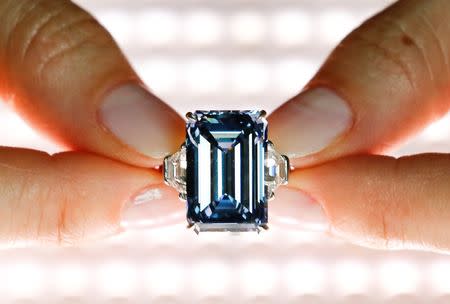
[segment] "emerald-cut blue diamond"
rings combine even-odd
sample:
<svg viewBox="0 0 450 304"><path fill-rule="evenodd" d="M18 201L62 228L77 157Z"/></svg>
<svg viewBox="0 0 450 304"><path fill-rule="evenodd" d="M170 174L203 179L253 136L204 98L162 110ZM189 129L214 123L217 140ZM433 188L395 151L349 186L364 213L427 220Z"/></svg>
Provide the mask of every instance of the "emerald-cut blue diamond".
<svg viewBox="0 0 450 304"><path fill-rule="evenodd" d="M265 183L264 160L268 145L267 136L267 123L263 116L261 111L196 111L187 124L187 136L185 145L187 162L186 177L187 218L189 223L207 225L222 230L232 227L253 227L264 226L268 220L267 195L265 189Z"/></svg>

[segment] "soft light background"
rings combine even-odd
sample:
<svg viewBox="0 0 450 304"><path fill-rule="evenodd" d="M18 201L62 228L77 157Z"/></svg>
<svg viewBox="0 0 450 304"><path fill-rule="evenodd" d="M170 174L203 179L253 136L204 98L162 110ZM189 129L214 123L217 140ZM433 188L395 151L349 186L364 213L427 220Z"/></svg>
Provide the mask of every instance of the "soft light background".
<svg viewBox="0 0 450 304"><path fill-rule="evenodd" d="M129 231L118 237L79 248L59 249L21 249L0 251L0 303L292 303L450 303L450 257L414 252L386 252L361 249L315 233L282 230L275 227L261 234L205 234L197 236L180 224L171 228ZM190 110L216 108L264 108L269 111L301 89L336 43L363 20L392 1L377 0L174 0L75 0L92 13L110 30L142 77L155 92L182 113ZM55 152L58 148L32 131L14 114L0 105L0 144L29 147ZM450 115L430 127L409 143L393 153L399 155L428 151L450 151Z"/></svg>

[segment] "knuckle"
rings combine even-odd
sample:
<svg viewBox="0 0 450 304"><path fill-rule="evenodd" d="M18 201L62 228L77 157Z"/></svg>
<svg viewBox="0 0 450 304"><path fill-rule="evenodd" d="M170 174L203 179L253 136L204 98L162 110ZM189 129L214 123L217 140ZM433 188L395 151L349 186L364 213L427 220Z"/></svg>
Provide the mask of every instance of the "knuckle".
<svg viewBox="0 0 450 304"><path fill-rule="evenodd" d="M419 50L427 68L430 76L430 79L436 90L440 90L442 84L447 85L447 83L450 78L450 58L449 46L450 44L447 36L442 35L442 27L439 25L435 25L435 23L428 14L423 13L418 16L422 22L423 26L424 47L419 48ZM434 112L439 113L443 113L447 111L449 103L448 102L448 92L446 97L437 101L434 105L437 107Z"/></svg>
<svg viewBox="0 0 450 304"><path fill-rule="evenodd" d="M416 60L411 60L411 56L407 55L411 52L404 52L405 46L403 45L399 45L397 41L398 38L392 38L393 35L382 35L386 37L380 40L380 36L374 34L368 31L362 30L354 32L351 38L353 43L356 42L356 47L361 47L361 51L365 51L366 56L370 57L369 63L373 65L375 69L367 71L374 71L378 70L384 73L376 75L388 75L398 81L402 81L415 91L417 91L417 77L418 75L415 68ZM409 37L407 37L408 42L412 47L417 48L417 46L413 40ZM395 31L392 27L389 31ZM394 27L398 29L398 24Z"/></svg>
<svg viewBox="0 0 450 304"><path fill-rule="evenodd" d="M42 36L42 30L64 9L63 5L64 1L57 3L53 1L37 0L26 6L27 1L20 1L16 4L18 8L16 13L11 18L12 25L7 34L8 37L6 47L8 54L13 58L20 54L21 60L24 54L33 41L38 41Z"/></svg>
<svg viewBox="0 0 450 304"><path fill-rule="evenodd" d="M108 43L113 40L91 15L80 9L70 1L39 0L35 0L33 5L17 19L14 26L9 33L10 39L7 45L7 49L11 57L17 60L37 66L34 70L38 78L42 77L45 73L44 72L53 61L65 60L72 57L71 54L75 54L83 48L95 48L104 46L105 43Z"/></svg>
<svg viewBox="0 0 450 304"><path fill-rule="evenodd" d="M401 215L403 211L397 208L398 204L392 203L388 209L383 204L379 204L375 201L371 201L365 206L365 216L361 218L355 223L355 219L348 219L349 224L343 223L339 223L339 225L345 224L345 231L354 231L357 238L370 246L385 249L396 249L403 248L406 242L406 238Z"/></svg>
<svg viewBox="0 0 450 304"><path fill-rule="evenodd" d="M409 227L412 223L412 209L410 203L403 197L399 197L398 193L402 193L398 188L398 180L401 180L402 174L404 171L402 158L390 160L391 169L387 171L392 172L385 176L384 185L381 189L385 189L383 195L383 203L377 204L372 204L373 206L371 217L375 222L371 223L376 235L382 242L383 247L390 249L403 248L407 245L408 241L407 232Z"/></svg>
<svg viewBox="0 0 450 304"><path fill-rule="evenodd" d="M70 207L71 205L70 201L73 200L66 197L69 195L65 194L59 200L56 204L57 206L56 217L56 221L54 221L54 226L52 229L53 241L60 245L71 245L76 243L82 237L82 233L80 233L79 225L80 218L74 215L74 210Z"/></svg>
<svg viewBox="0 0 450 304"><path fill-rule="evenodd" d="M50 197L46 204L47 206L41 209L45 212L41 219L40 227L45 227L45 229L40 229L39 239L60 245L73 245L80 241L84 236L85 219L82 208L74 208L74 204L80 197L73 191L68 191L68 185L63 186L63 184L53 197ZM54 189L50 190L54 193Z"/></svg>
<svg viewBox="0 0 450 304"><path fill-rule="evenodd" d="M28 240L35 241L39 243L51 243L61 245L69 245L77 243L83 236L85 222L81 208L75 208L73 203L80 199L76 192L68 190L73 188L70 184L71 180L64 180L60 177L55 178L42 178L40 173L35 172L31 172L26 176L22 177L20 183L16 183L14 203L10 206L13 211L9 216L5 215L6 219L10 219L10 224L5 226L11 229L3 234L10 236L12 242L23 240Z"/></svg>
<svg viewBox="0 0 450 304"><path fill-rule="evenodd" d="M73 177L67 174L56 174L54 178L58 180L53 183L58 185L55 189L51 189L53 197L48 200L50 207L53 211L50 219L48 216L45 220L50 224L48 233L52 238L51 242L55 242L60 245L71 245L76 243L83 238L86 225L86 218L84 214L84 199L82 194L77 190L78 188L76 182ZM51 157L51 161L55 164L56 171L58 167L55 163L59 161L59 155Z"/></svg>
<svg viewBox="0 0 450 304"><path fill-rule="evenodd" d="M429 93L430 89L437 92L442 84L442 80L447 81L450 69L449 64L447 43L443 37L441 28L431 18L430 13L421 5L415 13L404 16L399 16L389 13L384 13L366 22L357 30L352 33L343 43L343 47L357 47L359 53L364 52L371 66L365 70L379 77L387 77L402 83L417 96L422 96Z"/></svg>
<svg viewBox="0 0 450 304"><path fill-rule="evenodd" d="M378 231L380 232L379 237L383 242L383 247L387 249L391 249L404 248L406 244L406 239L405 232L403 228L404 216L404 208L402 207L399 208L400 204L393 203L389 210L385 209L379 216Z"/></svg>

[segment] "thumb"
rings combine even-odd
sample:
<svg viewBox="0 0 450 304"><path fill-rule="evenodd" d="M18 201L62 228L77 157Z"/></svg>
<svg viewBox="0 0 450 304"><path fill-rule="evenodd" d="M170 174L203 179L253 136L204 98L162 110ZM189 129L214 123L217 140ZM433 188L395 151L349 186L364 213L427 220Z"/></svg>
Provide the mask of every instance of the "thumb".
<svg viewBox="0 0 450 304"><path fill-rule="evenodd" d="M332 233L359 244L371 247L392 249L407 248L450 251L450 236L448 232L450 228L450 154L424 154L397 159L384 156L355 156L343 158L317 166L293 172L290 179L290 188L285 188L283 205L287 206L290 210L281 210L282 206L278 207L277 214L281 216L285 215L292 219L296 217L300 224L304 218L309 216L310 223L322 228L329 224ZM319 204L304 199L304 195L294 188L299 189Z"/></svg>
<svg viewBox="0 0 450 304"><path fill-rule="evenodd" d="M74 149L86 150L137 165L151 166L157 163L157 159L176 149L182 140L183 132L183 121L174 111L146 89L110 35L93 17L68 0L53 1L43 0L0 1L0 17L2 24L0 31L0 92L4 97L11 98L15 109L29 122L35 127L59 142Z"/></svg>
<svg viewBox="0 0 450 304"><path fill-rule="evenodd" d="M306 166L355 153L378 153L412 135L429 123L445 114L450 106L450 67L448 59L450 55L450 25L447 21L450 17L450 2L445 0L404 0L398 2L365 23L348 36L333 52L325 63L303 92L279 108L269 117L272 136L277 147L291 158L295 166Z"/></svg>

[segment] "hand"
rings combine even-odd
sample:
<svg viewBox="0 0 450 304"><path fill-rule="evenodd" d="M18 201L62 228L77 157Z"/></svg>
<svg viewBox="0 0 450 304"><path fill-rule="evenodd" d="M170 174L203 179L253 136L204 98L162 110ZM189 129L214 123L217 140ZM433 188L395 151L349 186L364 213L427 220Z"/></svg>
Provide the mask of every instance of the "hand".
<svg viewBox="0 0 450 304"><path fill-rule="evenodd" d="M142 209L137 213L154 219L166 214L179 205L175 191L160 187L162 180L160 172L142 167L153 167L161 162L162 156L177 149L183 137L184 121L171 109L156 97L147 91L109 34L88 14L69 1L21 0L0 1L0 93L33 127L74 151L51 156L41 152L22 149L0 147L0 243L7 246L25 241L33 241L65 244L112 234L120 230L121 219L136 216L136 211L126 209L126 204L142 191L150 187L155 203Z"/></svg>
<svg viewBox="0 0 450 304"><path fill-rule="evenodd" d="M278 149L291 157L292 163L299 168L291 175L290 188L280 191L277 202L272 203L272 212L280 217L327 227L331 232L358 244L380 248L407 248L450 251L450 154L426 154L395 159L391 157L362 155L379 153L411 136L433 121L443 116L450 107L450 2L446 0L404 0L398 2L366 22L346 38L334 51L303 92L279 108L269 117L271 136ZM305 196L319 203L310 202Z"/></svg>

